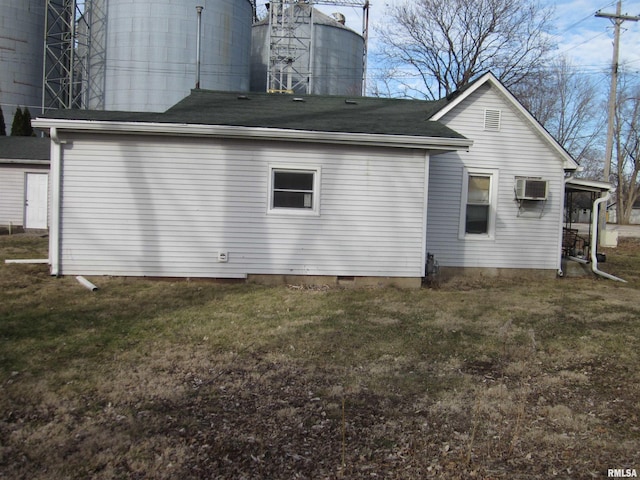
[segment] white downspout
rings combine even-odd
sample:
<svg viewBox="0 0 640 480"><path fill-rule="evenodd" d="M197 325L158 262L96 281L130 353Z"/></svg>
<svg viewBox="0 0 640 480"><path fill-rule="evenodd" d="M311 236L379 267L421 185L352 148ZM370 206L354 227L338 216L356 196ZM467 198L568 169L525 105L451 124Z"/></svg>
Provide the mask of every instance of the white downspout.
<svg viewBox="0 0 640 480"><path fill-rule="evenodd" d="M51 146L51 157L50 161L51 175L51 201L49 241L49 252L50 274L57 277L60 273L60 209L61 205L60 201L61 171L61 156L62 143L58 135L57 127L50 128Z"/></svg>
<svg viewBox="0 0 640 480"><path fill-rule="evenodd" d="M610 197L610 193L608 191L605 196L594 201L593 207L592 230L594 233L594 238L592 238L591 247L591 263L592 271L596 274L612 280L627 283L627 281L620 278L599 270L597 267L598 262L597 259L597 249L599 233L598 229L599 211L600 204L608 201Z"/></svg>
<svg viewBox="0 0 640 480"><path fill-rule="evenodd" d="M424 160L425 170L423 183L424 187L424 193L422 206L424 210L422 217L421 260L421 276L424 278L427 274L426 263L427 265L427 230L429 206L428 202L429 188L429 177L431 156L429 151L426 151Z"/></svg>

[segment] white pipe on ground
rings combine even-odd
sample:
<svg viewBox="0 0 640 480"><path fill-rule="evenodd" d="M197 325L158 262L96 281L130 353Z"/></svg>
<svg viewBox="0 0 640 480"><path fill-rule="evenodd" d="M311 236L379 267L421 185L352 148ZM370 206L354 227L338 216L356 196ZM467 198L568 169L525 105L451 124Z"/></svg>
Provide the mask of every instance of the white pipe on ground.
<svg viewBox="0 0 640 480"><path fill-rule="evenodd" d="M588 264L590 262L586 260L581 258L572 256L568 256L568 260L569 259L578 263L584 264Z"/></svg>
<svg viewBox="0 0 640 480"><path fill-rule="evenodd" d="M94 291L98 290L98 287L85 278L81 276L75 276L76 280L82 285L88 289L92 291Z"/></svg>
<svg viewBox="0 0 640 480"><path fill-rule="evenodd" d="M603 277L616 281L627 283L625 280L602 271L598 269L597 250L599 235L598 225L600 204L608 201L611 195L607 192L605 196L596 200L593 205L592 231L594 232L594 241L591 242L591 268L594 273Z"/></svg>

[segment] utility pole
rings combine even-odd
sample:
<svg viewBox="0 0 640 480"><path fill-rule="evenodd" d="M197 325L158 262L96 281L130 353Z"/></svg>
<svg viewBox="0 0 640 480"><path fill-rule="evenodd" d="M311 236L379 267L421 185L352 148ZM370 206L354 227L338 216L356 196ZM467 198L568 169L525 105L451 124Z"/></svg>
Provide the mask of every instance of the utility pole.
<svg viewBox="0 0 640 480"><path fill-rule="evenodd" d="M597 11L595 17L608 18L613 22L614 30L613 53L611 69L611 82L608 103L608 122L606 144L604 168L604 182L609 182L613 151L615 113L617 93L617 83L619 60L619 51L620 27L624 21L638 21L640 17L621 13L622 7L622 0L618 0L615 14ZM602 247L605 243L606 219L606 207L601 213L599 221L600 228L599 229L600 234L599 243Z"/></svg>

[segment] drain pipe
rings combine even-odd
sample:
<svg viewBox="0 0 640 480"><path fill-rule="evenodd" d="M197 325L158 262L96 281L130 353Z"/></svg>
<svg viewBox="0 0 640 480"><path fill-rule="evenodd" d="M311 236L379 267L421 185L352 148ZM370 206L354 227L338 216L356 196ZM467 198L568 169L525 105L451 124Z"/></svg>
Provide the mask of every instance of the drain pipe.
<svg viewBox="0 0 640 480"><path fill-rule="evenodd" d="M60 273L60 215L61 203L60 199L61 185L62 144L66 142L60 138L58 130L55 126L50 129L51 147L50 155L51 185L50 229L49 232L49 250L50 272L51 276L58 276Z"/></svg>
<svg viewBox="0 0 640 480"><path fill-rule="evenodd" d="M602 271L597 268L598 261L597 258L597 249L599 232L598 228L599 212L600 204L608 201L610 197L610 193L607 192L605 196L598 199L594 202L593 207L592 230L594 232L595 242L592 238L591 247L591 268L594 273L603 277L616 281L627 283L627 281Z"/></svg>
<svg viewBox="0 0 640 480"><path fill-rule="evenodd" d="M94 284L82 276L75 276L76 280L83 286L89 290L94 291L98 290L98 287Z"/></svg>

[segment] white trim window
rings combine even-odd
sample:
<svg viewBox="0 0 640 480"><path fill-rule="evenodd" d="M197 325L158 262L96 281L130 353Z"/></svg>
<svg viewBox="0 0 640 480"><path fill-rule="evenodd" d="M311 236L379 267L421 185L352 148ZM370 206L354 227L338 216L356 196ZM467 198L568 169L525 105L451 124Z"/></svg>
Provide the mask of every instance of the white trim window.
<svg viewBox="0 0 640 480"><path fill-rule="evenodd" d="M492 239L495 235L495 226L497 195L498 170L476 169L469 169L465 168L463 176L462 195L459 237L464 238L483 238Z"/></svg>
<svg viewBox="0 0 640 480"><path fill-rule="evenodd" d="M308 168L270 166L269 183L269 213L319 214L319 201L320 167Z"/></svg>

